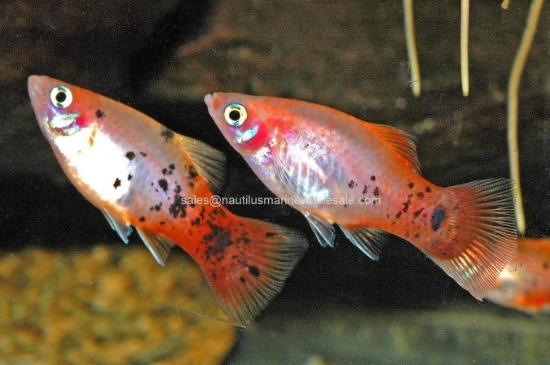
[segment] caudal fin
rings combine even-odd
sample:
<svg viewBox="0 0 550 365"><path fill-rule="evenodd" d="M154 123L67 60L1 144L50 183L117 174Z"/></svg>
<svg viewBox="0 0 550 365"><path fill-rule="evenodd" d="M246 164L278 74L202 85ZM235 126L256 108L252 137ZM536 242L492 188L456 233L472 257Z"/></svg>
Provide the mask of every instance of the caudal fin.
<svg viewBox="0 0 550 365"><path fill-rule="evenodd" d="M260 313L282 288L286 280L308 246L308 242L300 233L285 227L256 220L231 215L227 227L211 227L211 231L204 254L204 259L199 263L220 306L235 325L244 326Z"/></svg>
<svg viewBox="0 0 550 365"><path fill-rule="evenodd" d="M488 179L451 187L444 190L445 199L443 205L435 209L432 214L432 229L439 234L433 241L426 251L430 258L460 285L467 290L480 301L494 285L498 276L509 262L513 259L516 251L516 232L512 201L511 183L505 179Z"/></svg>

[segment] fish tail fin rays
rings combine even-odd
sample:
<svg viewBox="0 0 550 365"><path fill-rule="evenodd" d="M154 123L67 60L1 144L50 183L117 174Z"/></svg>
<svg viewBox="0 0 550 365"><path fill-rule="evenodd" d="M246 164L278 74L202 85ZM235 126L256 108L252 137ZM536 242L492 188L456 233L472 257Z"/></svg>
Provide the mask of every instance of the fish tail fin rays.
<svg viewBox="0 0 550 365"><path fill-rule="evenodd" d="M517 244L511 186L511 182L506 179L487 179L451 187L444 190L445 199L450 198L450 203L441 205L434 209L432 216L432 229L435 234L425 252L437 264L460 285L471 293L476 299L481 300L494 285L498 277L505 267L515 256Z"/></svg>
<svg viewBox="0 0 550 365"><path fill-rule="evenodd" d="M279 292L295 266L302 256L309 244L302 234L291 229L277 225L246 218L231 216L232 223L226 228L218 232L218 238L214 237L208 245L203 258L199 256L198 261L205 275L216 300L225 313L235 325L243 327L257 316ZM220 237L222 241L217 241Z"/></svg>
<svg viewBox="0 0 550 365"><path fill-rule="evenodd" d="M339 226L349 240L358 248L372 260L378 260L383 246L389 236L387 232L377 229L358 226L354 227L348 227Z"/></svg>

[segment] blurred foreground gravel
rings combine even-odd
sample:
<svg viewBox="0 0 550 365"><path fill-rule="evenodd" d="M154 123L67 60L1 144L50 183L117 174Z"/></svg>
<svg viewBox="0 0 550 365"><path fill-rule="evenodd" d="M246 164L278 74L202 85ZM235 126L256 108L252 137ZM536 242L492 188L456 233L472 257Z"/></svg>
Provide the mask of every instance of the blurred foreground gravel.
<svg viewBox="0 0 550 365"><path fill-rule="evenodd" d="M192 311L218 318L224 318L202 277L200 270L185 255L173 253L165 268L160 267L144 247L98 245L89 250L69 252L47 251L31 248L15 253L1 253L0 259L0 364L219 364L233 345L235 338L235 327L225 322L192 313Z"/></svg>

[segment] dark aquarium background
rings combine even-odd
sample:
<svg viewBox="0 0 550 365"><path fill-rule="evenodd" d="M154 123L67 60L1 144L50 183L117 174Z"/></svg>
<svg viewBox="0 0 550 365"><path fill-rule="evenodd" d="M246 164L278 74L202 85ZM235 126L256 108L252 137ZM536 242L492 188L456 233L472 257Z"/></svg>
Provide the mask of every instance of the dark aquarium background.
<svg viewBox="0 0 550 365"><path fill-rule="evenodd" d="M236 328L226 323L196 265L177 247L164 268L158 265L135 233L125 246L100 213L69 183L37 125L28 97L26 79L31 74L47 75L94 91L144 112L178 133L199 139L224 152L227 157L227 181L221 196L273 197L238 154L227 143L208 114L203 98L208 92L227 91L301 99L330 106L367 121L393 125L415 136L423 177L443 187L481 179L509 176L506 130L506 94L509 74L524 28L530 3L513 0L505 11L499 1L473 0L470 7L470 96L462 96L460 80L460 5L458 1L414 1L416 36L423 89L419 98L412 96L401 1L181 0L139 1L41 1L19 0L0 3L0 189L0 364L305 364L309 365L384 364L542 364L550 361L550 326L545 315L533 316L474 299L414 246L394 236L384 247L380 261L370 261L338 232L334 249L320 247L302 214L285 205L227 205L236 214L293 227L306 233L311 246L278 296L247 329ZM520 161L528 237L550 236L550 4L545 4L520 85L519 118Z"/></svg>

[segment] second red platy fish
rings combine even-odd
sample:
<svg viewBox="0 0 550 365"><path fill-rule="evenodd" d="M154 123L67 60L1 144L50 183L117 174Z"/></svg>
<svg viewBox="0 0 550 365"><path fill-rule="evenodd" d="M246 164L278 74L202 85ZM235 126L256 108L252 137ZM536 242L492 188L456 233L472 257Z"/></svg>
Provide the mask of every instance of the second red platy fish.
<svg viewBox="0 0 550 365"><path fill-rule="evenodd" d="M371 258L376 259L386 232L390 232L409 241L424 252L448 274L480 301L494 283L500 273L515 254L515 229L510 181L503 179L490 179L447 188L438 187L421 177L415 146L411 138L403 132L394 128L365 122L331 108L301 101L271 97L258 97L232 93L216 93L204 97L210 114L226 139L245 159L256 174L271 191L302 212L322 245L332 247L335 233L333 223L338 224L348 239Z"/></svg>
<svg viewBox="0 0 550 365"><path fill-rule="evenodd" d="M516 256L506 267L497 279L495 287L486 295L486 299L503 306L514 308L529 313L550 313L550 238L517 238L518 246Z"/></svg>
<svg viewBox="0 0 550 365"><path fill-rule="evenodd" d="M199 264L220 306L236 325L245 325L275 296L307 247L307 242L300 234L281 226L236 216L223 207L210 205L213 190L219 190L223 181L225 158L222 153L201 142L175 133L143 114L125 105L92 92L45 76L30 76L28 82L29 94L38 123L68 178L91 203L102 211L114 230L127 243L133 226L158 262L163 265L173 245L179 245Z"/></svg>

